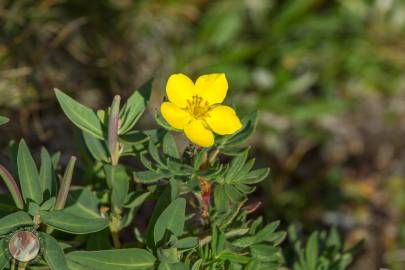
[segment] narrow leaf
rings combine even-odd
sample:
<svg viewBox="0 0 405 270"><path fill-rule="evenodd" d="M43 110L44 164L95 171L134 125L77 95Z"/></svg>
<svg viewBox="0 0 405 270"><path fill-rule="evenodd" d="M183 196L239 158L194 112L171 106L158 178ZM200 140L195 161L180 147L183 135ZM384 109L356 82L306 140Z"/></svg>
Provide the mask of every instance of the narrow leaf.
<svg viewBox="0 0 405 270"><path fill-rule="evenodd" d="M40 234L42 239L44 240L45 246L43 256L44 258L51 270L69 270L62 248L61 248L56 239L49 235L41 232Z"/></svg>
<svg viewBox="0 0 405 270"><path fill-rule="evenodd" d="M135 91L133 95L128 99L126 103L123 107L120 113L120 117L122 121L121 126L119 130L119 134L125 134L131 130L135 125L145 110L148 102L150 98L152 86L152 79L142 86L139 91Z"/></svg>
<svg viewBox="0 0 405 270"><path fill-rule="evenodd" d="M86 234L95 232L100 231L108 226L108 221L103 218L86 218L76 215L71 214L63 210L58 211L54 211L50 212L44 211L40 211L41 218L44 223L53 227L58 230L74 234Z"/></svg>
<svg viewBox="0 0 405 270"><path fill-rule="evenodd" d="M5 124L9 122L9 119L5 117L1 116L0 117L0 126Z"/></svg>
<svg viewBox="0 0 405 270"><path fill-rule="evenodd" d="M152 193L150 192L144 192L146 193L138 192L134 192L127 197L129 197L123 207L133 209L131 208L135 208L141 206L145 201Z"/></svg>
<svg viewBox="0 0 405 270"><path fill-rule="evenodd" d="M176 143L172 135L168 132L167 132L164 137L163 140L163 151L167 156L177 159L181 158L180 157L180 155L178 151Z"/></svg>
<svg viewBox="0 0 405 270"><path fill-rule="evenodd" d="M91 191L90 187L77 190L70 192L68 200L72 202L68 206L64 208L63 212L68 213L85 218L101 218L98 206L99 202L97 196L95 192Z"/></svg>
<svg viewBox="0 0 405 270"><path fill-rule="evenodd" d="M40 174L39 174L41 189L42 193L45 198L45 199L49 199L51 196L56 194L57 185L56 182L56 178L54 174L54 169L53 165L52 160L48 152L45 148L41 148L41 161Z"/></svg>
<svg viewBox="0 0 405 270"><path fill-rule="evenodd" d="M55 88L55 93L59 103L62 109L68 118L79 128L87 132L100 139L104 138L103 134L103 130L101 122L94 111L87 107L79 103L61 91Z"/></svg>
<svg viewBox="0 0 405 270"><path fill-rule="evenodd" d="M184 229L185 215L186 202L184 198L178 198L169 205L162 213L158 219L155 225L154 230L154 240L157 244L164 236L166 230L170 230L175 236L180 236L183 232Z"/></svg>
<svg viewBox="0 0 405 270"><path fill-rule="evenodd" d="M22 211L18 211L18 212L13 213L4 217L0 219L0 235L3 235L9 233L9 232L22 226L33 225L33 222L31 218L27 213Z"/></svg>
<svg viewBox="0 0 405 270"><path fill-rule="evenodd" d="M0 165L0 176L3 180L7 187L16 205L19 209L23 209L24 208L24 204L22 196L19 188L13 176L12 175L4 166Z"/></svg>
<svg viewBox="0 0 405 270"><path fill-rule="evenodd" d="M218 256L219 259L223 260L227 260L231 262L237 263L246 264L249 262L250 262L251 258L231 252L232 251L222 251Z"/></svg>
<svg viewBox="0 0 405 270"><path fill-rule="evenodd" d="M111 200L112 198L112 203L114 207L121 208L124 203L128 193L129 187L129 177L123 166L116 166L106 165L104 166L108 180L111 185L112 189Z"/></svg>
<svg viewBox="0 0 405 270"><path fill-rule="evenodd" d="M39 204L41 203L43 198L41 190L40 182L37 168L32 156L29 150L27 145L24 140L21 140L18 150L17 163L19 178L22 192L25 202L31 200Z"/></svg>
<svg viewBox="0 0 405 270"><path fill-rule="evenodd" d="M0 242L0 270L6 268L9 263L9 258L8 258L6 249L4 248L6 244L6 240L5 239L1 239Z"/></svg>
<svg viewBox="0 0 405 270"><path fill-rule="evenodd" d="M232 160L226 177L229 182L233 181L237 176L240 171L243 167L244 166L247 159L248 154L248 150L245 150L243 153L237 156Z"/></svg>
<svg viewBox="0 0 405 270"><path fill-rule="evenodd" d="M85 269L93 269L93 267L98 270L153 270L156 259L151 253L146 250L134 248L130 249L109 250L99 251L76 251L72 252L67 255L68 260L75 262L80 265L87 267L89 267Z"/></svg>
<svg viewBox="0 0 405 270"><path fill-rule="evenodd" d="M142 171L140 172L134 172L134 177L135 177L137 182L147 184L151 184L163 179L170 177L170 175L171 174L162 172L146 171Z"/></svg>
<svg viewBox="0 0 405 270"><path fill-rule="evenodd" d="M83 131L82 133L85 144L90 153L95 160L100 161L107 162L109 161L108 150L106 145L104 141L101 141L88 133Z"/></svg>
<svg viewBox="0 0 405 270"><path fill-rule="evenodd" d="M305 250L307 262L307 266L309 270L315 270L317 269L318 251L318 234L315 232L311 234L311 235L307 241L306 249Z"/></svg>

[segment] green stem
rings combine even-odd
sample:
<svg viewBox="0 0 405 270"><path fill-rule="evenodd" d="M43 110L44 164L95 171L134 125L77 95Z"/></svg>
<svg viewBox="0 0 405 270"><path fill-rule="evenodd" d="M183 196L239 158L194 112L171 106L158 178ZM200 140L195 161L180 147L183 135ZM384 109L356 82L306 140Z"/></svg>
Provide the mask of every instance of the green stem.
<svg viewBox="0 0 405 270"><path fill-rule="evenodd" d="M27 263L24 263L22 262L18 264L18 270L25 270L27 265Z"/></svg>
<svg viewBox="0 0 405 270"><path fill-rule="evenodd" d="M217 149L215 149L211 156L209 160L210 165L212 165L215 161L220 151L218 147Z"/></svg>
<svg viewBox="0 0 405 270"><path fill-rule="evenodd" d="M118 249L119 248L121 247L121 243L119 239L119 231L120 217L118 217L114 215L112 218L110 226L110 229L113 242L114 247Z"/></svg>

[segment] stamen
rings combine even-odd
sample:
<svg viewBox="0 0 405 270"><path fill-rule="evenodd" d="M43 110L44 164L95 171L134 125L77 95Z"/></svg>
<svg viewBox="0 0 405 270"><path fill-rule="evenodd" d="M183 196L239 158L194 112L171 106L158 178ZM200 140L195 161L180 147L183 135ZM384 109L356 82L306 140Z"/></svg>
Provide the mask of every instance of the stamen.
<svg viewBox="0 0 405 270"><path fill-rule="evenodd" d="M206 101L201 97L197 95L193 95L191 100L187 100L187 105L188 103L187 109L191 115L192 115L197 119L201 119L208 116L208 114L207 114L210 108L209 103Z"/></svg>

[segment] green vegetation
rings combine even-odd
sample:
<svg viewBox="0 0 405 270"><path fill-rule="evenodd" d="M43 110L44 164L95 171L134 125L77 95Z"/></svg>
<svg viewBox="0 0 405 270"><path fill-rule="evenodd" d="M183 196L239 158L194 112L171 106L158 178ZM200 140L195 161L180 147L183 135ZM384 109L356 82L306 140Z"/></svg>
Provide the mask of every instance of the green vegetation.
<svg viewBox="0 0 405 270"><path fill-rule="evenodd" d="M28 211L25 196L32 195L32 199L39 207L59 192L54 173L67 164L71 153L79 156L72 191L78 199L82 187L96 185L96 196L103 207L107 200L98 191L100 182L112 192L114 187L108 183L116 174L138 179L152 179L170 178L179 173L194 173L195 164L187 163L191 168L168 161L160 143L171 141L157 127L166 130L161 118L153 119L162 100L168 75L182 71L194 78L210 72L225 72L230 84L229 98L246 125L257 122L257 128L240 149L250 148L248 156L256 158L255 170L270 167L271 171L254 191L225 174L217 178L221 189L242 189L250 192L247 205L251 207L263 203L250 218L236 216L240 229L263 214L263 221L243 237L252 237L275 220L282 220L276 233L288 230L289 225L296 224L302 235L291 244L286 240L282 243L283 256L275 255L270 263L279 263L294 269L324 269L325 262L312 262L303 251L318 240L319 258L335 258L334 253L322 254L327 236L311 232L336 226L346 243L345 250L362 239L367 243L352 265L355 270L381 268L402 269L401 251L405 244L404 225L404 196L403 147L404 91L402 75L405 65L405 54L403 48L405 3L398 0L284 0L153 1L5 0L0 2L0 114L10 118L10 122L2 126L1 146L4 150L1 160L12 173L0 168L1 174L16 206L11 205L7 195L0 212L3 216L18 209ZM110 140L105 141L108 130L100 130L109 119L90 109L106 108L118 93L126 102L137 87L153 77L152 97L142 118L126 122L120 141L132 145L125 148L116 173L112 168L110 151L115 147ZM127 197L114 193L110 198L127 216L121 238L133 243L133 218L137 217L136 243L141 243L148 217L161 188L140 190L131 186ZM9 140L20 137L27 139L35 160L48 165L23 180L39 179L41 186L24 186L19 195L7 174L11 174L19 185L20 167L33 171L33 160L27 156L18 162L18 151L28 153L12 142L10 159L5 161ZM174 251L209 260L222 252L221 244L215 248L210 240L205 247L184 251L173 241L164 243L170 254ZM67 89L67 94L87 106L76 110L79 117L88 115L90 126L69 114L70 100L60 91L55 99L53 88ZM226 155L235 154L236 139L224 139L218 162L228 164L233 158ZM108 243L86 245L79 234L80 250L109 250ZM88 133L80 132L69 124L56 102L62 100L63 110L74 124ZM340 243L336 249L344 258L333 263L345 265L348 256ZM82 260L82 251L74 251L68 267ZM184 137L175 136L180 156L186 146ZM229 232L212 228L212 239L218 240ZM223 199L215 193L212 200L220 206L220 200L235 200L227 194ZM165 156L143 157L142 151L158 152ZM209 217L226 218L227 214L212 212ZM145 200L150 201L146 210L136 210ZM109 208L109 219L122 215ZM121 162L135 170L134 175L121 166ZM264 249L278 250L280 246L273 243ZM238 236L225 241L225 246L242 236ZM45 145L53 155L41 150L41 145ZM33 190L45 188L49 191L41 194ZM248 250L249 254L260 254L262 250ZM155 259L171 256L154 253ZM127 249L142 247L137 245L121 247ZM115 188L125 192L126 185ZM0 118L0 124L7 123L6 119ZM258 110L261 114L257 119L254 113ZM96 234L107 236L105 230ZM132 134L134 129L145 132ZM68 195L66 205L72 204ZM294 246L302 246L299 252ZM148 256L140 253L147 261Z"/></svg>

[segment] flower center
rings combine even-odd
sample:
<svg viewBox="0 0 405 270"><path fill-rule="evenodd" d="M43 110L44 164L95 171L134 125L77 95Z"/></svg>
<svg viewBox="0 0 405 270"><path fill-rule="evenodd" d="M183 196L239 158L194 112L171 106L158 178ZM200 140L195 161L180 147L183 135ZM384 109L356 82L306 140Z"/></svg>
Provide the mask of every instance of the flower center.
<svg viewBox="0 0 405 270"><path fill-rule="evenodd" d="M199 119L206 117L208 112L210 109L209 103L202 98L202 97L195 95L194 95L191 100L187 100L188 106L187 104L187 109L188 111L194 118Z"/></svg>

